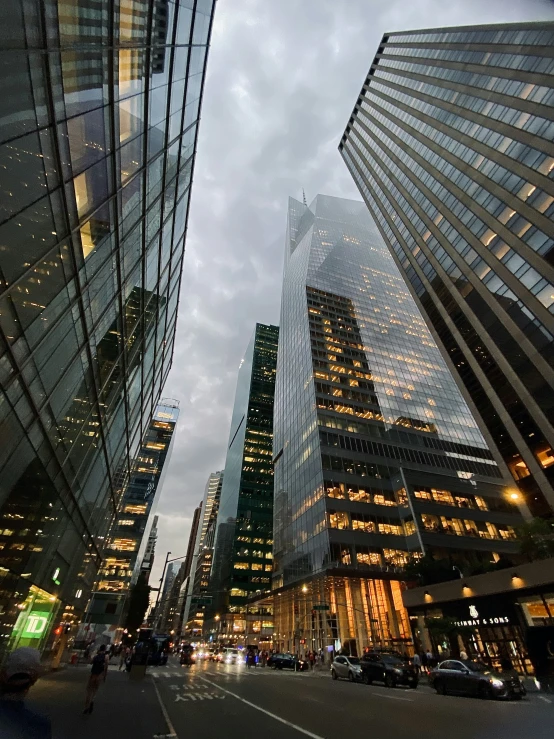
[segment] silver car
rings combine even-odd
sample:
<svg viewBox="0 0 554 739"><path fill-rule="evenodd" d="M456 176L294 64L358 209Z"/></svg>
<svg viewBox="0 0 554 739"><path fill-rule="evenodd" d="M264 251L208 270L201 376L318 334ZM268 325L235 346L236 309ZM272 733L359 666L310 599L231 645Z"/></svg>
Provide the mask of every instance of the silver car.
<svg viewBox="0 0 554 739"><path fill-rule="evenodd" d="M334 660L331 667L331 675L334 680L341 678L346 678L352 682L362 680L362 672L359 658L351 656L339 655Z"/></svg>

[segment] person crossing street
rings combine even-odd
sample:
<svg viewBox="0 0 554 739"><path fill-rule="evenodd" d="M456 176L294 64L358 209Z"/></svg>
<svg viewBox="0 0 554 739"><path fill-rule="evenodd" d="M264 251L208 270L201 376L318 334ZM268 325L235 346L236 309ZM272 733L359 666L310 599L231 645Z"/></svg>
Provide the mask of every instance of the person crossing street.
<svg viewBox="0 0 554 739"><path fill-rule="evenodd" d="M91 664L91 669L86 691L85 700L85 705L84 714L91 714L94 707L94 699L101 683L106 681L108 666L108 658L105 645L101 645L98 650L97 654L93 658Z"/></svg>

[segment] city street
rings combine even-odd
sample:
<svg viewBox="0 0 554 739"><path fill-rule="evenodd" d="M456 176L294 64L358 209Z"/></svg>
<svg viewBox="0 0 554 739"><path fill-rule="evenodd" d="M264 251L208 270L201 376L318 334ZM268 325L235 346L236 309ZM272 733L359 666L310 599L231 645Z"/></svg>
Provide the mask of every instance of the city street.
<svg viewBox="0 0 554 739"><path fill-rule="evenodd" d="M370 736L374 739L463 739L486 739L500 736L509 739L551 739L554 716L554 703L551 698L534 694L519 702L498 702L437 695L424 683L415 691L332 681L328 672L298 673L240 666L203 664L186 670L172 664L152 672L177 737L195 736L212 737L228 736L246 739L262 736L269 738L307 736L325 739L342 738L346 732L354 736Z"/></svg>
<svg viewBox="0 0 554 739"><path fill-rule="evenodd" d="M171 736L182 739L190 737L244 739L283 739L310 736L314 739L342 739L345 733L377 739L491 739L496 736L505 739L551 739L554 719L554 697L532 693L520 702L481 701L477 699L437 695L423 682L416 691L333 681L327 671L302 673L206 663L189 668L181 667L174 657L167 666L148 669L148 676L143 682L130 682L127 674L111 666L106 684L100 688L92 716L82 716L82 706L89 667L71 667L43 678L32 691L30 705L51 717L54 739L86 739L101 736L105 739L148 739Z"/></svg>

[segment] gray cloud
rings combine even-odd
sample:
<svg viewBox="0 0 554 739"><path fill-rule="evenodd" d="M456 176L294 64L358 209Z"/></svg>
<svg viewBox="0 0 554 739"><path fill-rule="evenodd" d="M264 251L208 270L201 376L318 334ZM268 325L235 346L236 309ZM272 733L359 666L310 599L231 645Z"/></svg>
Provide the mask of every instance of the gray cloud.
<svg viewBox="0 0 554 739"><path fill-rule="evenodd" d="M223 468L238 366L255 322L278 323L287 196L301 197L303 186L309 201L317 192L360 199L336 149L383 32L395 30L554 18L553 4L547 0L409 0L218 0L201 122L174 365L163 395L181 399L181 413L175 447L159 505L160 531L155 577L159 577L165 551L171 550L174 556L185 553L193 510L201 499L209 472Z"/></svg>

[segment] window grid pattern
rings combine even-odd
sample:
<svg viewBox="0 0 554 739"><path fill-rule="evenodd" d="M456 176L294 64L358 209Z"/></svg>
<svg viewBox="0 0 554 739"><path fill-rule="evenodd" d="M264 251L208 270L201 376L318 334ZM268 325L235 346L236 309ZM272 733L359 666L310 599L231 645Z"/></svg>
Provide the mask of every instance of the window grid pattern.
<svg viewBox="0 0 554 739"><path fill-rule="evenodd" d="M554 114L554 23L517 26L472 28L387 36L382 42L339 149L380 230L436 332L486 428L536 513L545 512L554 502L552 483L554 431L554 260Z"/></svg>
<svg viewBox="0 0 554 739"><path fill-rule="evenodd" d="M275 567L274 586L281 587L310 576L332 570L369 575L370 570L401 572L405 565L429 547L439 555L467 561L464 548L481 550L478 556L489 557L492 546L484 547L462 526L453 537L449 529L426 530L422 514L433 515L437 501L426 502L415 512L415 490L427 486L430 474L444 482L438 488L468 502L472 515L475 496L490 502L479 515L501 530L521 520L516 508L506 503L497 467L420 314L363 203L318 195L309 207L290 198L289 205L274 418L275 509L274 514ZM486 537L504 552L513 547L509 534ZM454 518L448 507L443 516Z"/></svg>

